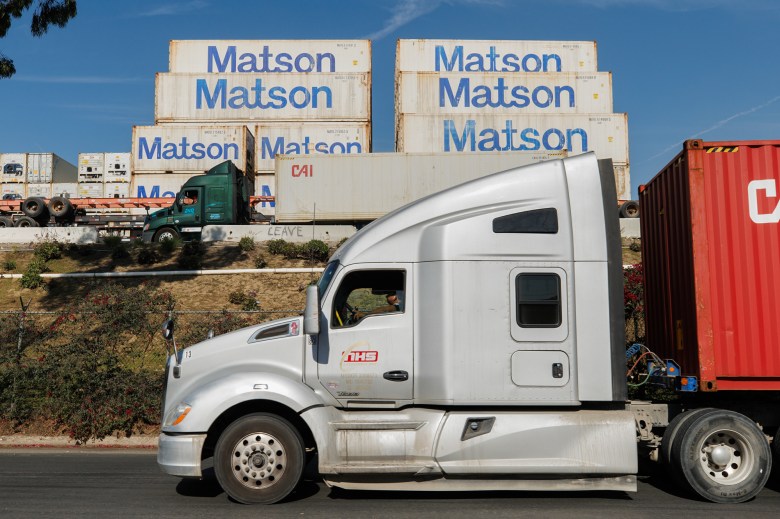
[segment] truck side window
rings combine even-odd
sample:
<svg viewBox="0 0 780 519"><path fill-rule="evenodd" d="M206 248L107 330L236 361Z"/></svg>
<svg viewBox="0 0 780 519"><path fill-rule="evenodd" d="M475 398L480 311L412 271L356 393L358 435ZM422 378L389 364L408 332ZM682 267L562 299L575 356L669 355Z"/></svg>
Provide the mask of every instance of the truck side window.
<svg viewBox="0 0 780 519"><path fill-rule="evenodd" d="M344 279L336 292L331 319L332 327L336 328L353 326L369 316L393 313L399 313L404 311L405 290L405 273L401 270L362 270L349 273Z"/></svg>
<svg viewBox="0 0 780 519"><path fill-rule="evenodd" d="M184 205L192 205L197 203L198 195L197 190L185 190L182 196L182 201Z"/></svg>
<svg viewBox="0 0 780 519"><path fill-rule="evenodd" d="M558 230L557 210L554 208L544 208L546 209L531 210L498 217L493 220L493 233L515 233L526 234L530 233L539 234L556 234Z"/></svg>
<svg viewBox="0 0 780 519"><path fill-rule="evenodd" d="M519 326L526 328L553 328L561 325L561 283L560 278L557 274L535 273L522 273L517 276L515 283L517 307L516 312L516 319Z"/></svg>

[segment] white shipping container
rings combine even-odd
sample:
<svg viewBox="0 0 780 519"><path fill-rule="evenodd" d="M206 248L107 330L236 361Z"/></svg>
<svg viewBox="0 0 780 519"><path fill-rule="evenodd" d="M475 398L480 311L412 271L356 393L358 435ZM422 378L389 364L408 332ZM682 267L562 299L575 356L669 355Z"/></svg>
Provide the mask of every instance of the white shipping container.
<svg viewBox="0 0 780 519"><path fill-rule="evenodd" d="M74 182L72 183L56 183L52 184L51 190L52 196L64 196L68 198L76 198L78 195L78 184Z"/></svg>
<svg viewBox="0 0 780 519"><path fill-rule="evenodd" d="M256 170L255 139L251 132L246 126L214 125L161 125L159 126L134 126L132 138L132 170L134 175L140 174L168 172L173 173L202 174L225 160L230 160L251 178Z"/></svg>
<svg viewBox="0 0 780 519"><path fill-rule="evenodd" d="M2 171L2 175L1 179L3 183L16 182L22 183L26 182L27 176L27 153L4 153L0 155L0 171Z"/></svg>
<svg viewBox="0 0 780 519"><path fill-rule="evenodd" d="M103 182L105 171L104 153L79 153L78 160L78 182Z"/></svg>
<svg viewBox="0 0 780 519"><path fill-rule="evenodd" d="M611 76L609 72L589 73L426 73L407 72L396 75L396 114L441 114L464 113L499 114L550 113L609 113L613 110Z"/></svg>
<svg viewBox="0 0 780 519"><path fill-rule="evenodd" d="M203 174L203 172L182 173L172 173L157 172L159 173L133 174L130 195L132 198L174 198L179 191L182 185L190 178L199 174Z"/></svg>
<svg viewBox="0 0 780 519"><path fill-rule="evenodd" d="M155 123L270 121L313 120L351 120L370 121L371 77L369 73L287 74L180 74L158 73L156 79L155 102Z"/></svg>
<svg viewBox="0 0 780 519"><path fill-rule="evenodd" d="M171 40L169 48L169 71L176 73L286 73L371 72L371 40Z"/></svg>
<svg viewBox="0 0 780 519"><path fill-rule="evenodd" d="M275 171L259 171L255 178L255 196L272 196L276 197L276 192ZM266 216L274 216L275 212L276 202L259 202L254 207L256 211L261 213Z"/></svg>
<svg viewBox="0 0 780 519"><path fill-rule="evenodd" d="M119 182L130 183L131 170L130 165L131 154L126 152L121 153L105 153L104 157L105 169L105 183L114 183Z"/></svg>
<svg viewBox="0 0 780 519"><path fill-rule="evenodd" d="M370 138L370 123L336 122L330 123L311 122L307 121L300 123L276 123L260 124L255 127L256 153L258 171L274 171L274 157L278 154L292 155L309 154L350 154L370 152L371 147Z"/></svg>
<svg viewBox="0 0 780 519"><path fill-rule="evenodd" d="M402 39L397 41L396 60L396 72L594 72L598 71L596 41L542 41L520 40L446 40Z"/></svg>
<svg viewBox="0 0 780 519"><path fill-rule="evenodd" d="M78 172L76 167L55 154L51 153L27 153L27 179L28 183L76 183L78 180Z"/></svg>
<svg viewBox="0 0 780 519"><path fill-rule="evenodd" d="M630 199L629 156L627 126L627 114L589 114L501 115L400 115L396 129L396 149L400 152L443 152L457 155L463 152L533 151L538 152L567 151L571 156L594 150L598 158L611 158L613 163L625 165L615 173L626 177L616 179L619 199Z"/></svg>
<svg viewBox="0 0 780 519"><path fill-rule="evenodd" d="M104 198L104 183L79 183L77 187L78 198Z"/></svg>
<svg viewBox="0 0 780 519"><path fill-rule="evenodd" d="M104 186L104 196L107 198L131 198L131 187L130 183L121 182L116 182L114 183L106 183Z"/></svg>
<svg viewBox="0 0 780 519"><path fill-rule="evenodd" d="M4 183L0 184L0 198L2 198L2 195L18 195L25 199L26 195L26 190L27 184L25 183L11 182L13 183Z"/></svg>
<svg viewBox="0 0 780 519"><path fill-rule="evenodd" d="M277 195L275 211L276 221L284 223L318 221L363 221L375 219L410 202L452 186L493 173L546 160L565 158L565 152L517 152L513 153L477 153L461 154L439 153L406 154L398 153L374 153L350 156L334 155L282 156L277 159L275 168Z"/></svg>
<svg viewBox="0 0 780 519"><path fill-rule="evenodd" d="M27 183L27 197L37 197L50 198L52 195L52 183Z"/></svg>

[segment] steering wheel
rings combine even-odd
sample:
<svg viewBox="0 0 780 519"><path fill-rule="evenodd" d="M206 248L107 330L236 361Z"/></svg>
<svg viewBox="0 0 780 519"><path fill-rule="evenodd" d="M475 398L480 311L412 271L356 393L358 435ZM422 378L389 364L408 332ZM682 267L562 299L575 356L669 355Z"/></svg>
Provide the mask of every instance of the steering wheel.
<svg viewBox="0 0 780 519"><path fill-rule="evenodd" d="M349 314L346 321L346 324L354 324L359 320L357 316L359 309L352 307L349 303L345 302L344 307L348 310Z"/></svg>

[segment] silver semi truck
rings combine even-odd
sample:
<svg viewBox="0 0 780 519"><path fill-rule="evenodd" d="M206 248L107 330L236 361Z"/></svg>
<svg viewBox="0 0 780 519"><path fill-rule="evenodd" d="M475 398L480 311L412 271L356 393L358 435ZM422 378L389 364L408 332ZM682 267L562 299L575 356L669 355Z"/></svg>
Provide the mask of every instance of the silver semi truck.
<svg viewBox="0 0 780 519"><path fill-rule="evenodd" d="M347 241L332 257L317 285L308 287L304 315L261 324L210 339L169 356L158 462L164 472L181 477L202 477L204 462L212 457L215 475L228 496L242 503L273 503L294 490L308 461L315 459L319 474L328 485L350 489L445 490L635 490L639 448L670 463L686 486L711 501L730 502L749 500L763 488L771 466L770 443L754 421L732 411L704 408L675 415L663 404L627 402L622 266L613 165L588 154L509 170L459 185L409 204L369 224Z"/></svg>

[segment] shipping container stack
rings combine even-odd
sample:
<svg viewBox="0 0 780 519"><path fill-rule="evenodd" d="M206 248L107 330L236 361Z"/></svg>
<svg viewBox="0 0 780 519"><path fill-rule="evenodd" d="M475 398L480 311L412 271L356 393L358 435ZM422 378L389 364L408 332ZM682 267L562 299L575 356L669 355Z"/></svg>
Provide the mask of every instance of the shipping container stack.
<svg viewBox="0 0 780 519"><path fill-rule="evenodd" d="M130 153L104 153L104 188L105 196L109 198L126 198L131 197L131 184Z"/></svg>
<svg viewBox="0 0 780 519"><path fill-rule="evenodd" d="M396 152L426 152L567 151L570 156L593 150L599 158L611 158L614 163L618 200L631 199L626 113L613 113L611 72L598 72L596 42L555 41L398 40L396 55L395 96L395 132Z"/></svg>
<svg viewBox="0 0 780 519"><path fill-rule="evenodd" d="M77 171L76 167L55 154L51 153L2 153L0 157L0 167L2 167L2 195L17 195L23 198L28 197L40 197L49 198L56 195L64 195L70 197L75 197L77 193Z"/></svg>
<svg viewBox="0 0 780 519"><path fill-rule="evenodd" d="M203 172L225 160L232 160L250 176L255 175L255 194L276 196L274 177L274 157L278 154L332 153L362 153L370 151L371 98L371 48L368 40L196 41L170 41L169 72L156 75L155 126L138 126L133 129L132 155L133 193L137 196L173 196L186 178ZM274 204L262 203L257 209L270 217L274 211Z"/></svg>
<svg viewBox="0 0 780 519"><path fill-rule="evenodd" d="M105 194L104 186L105 174L104 153L79 153L78 160L78 198L103 198Z"/></svg>

